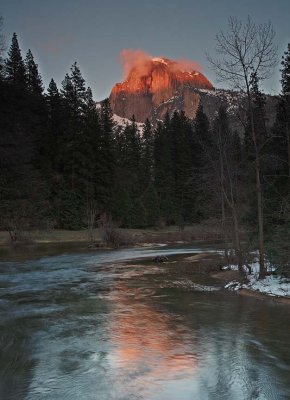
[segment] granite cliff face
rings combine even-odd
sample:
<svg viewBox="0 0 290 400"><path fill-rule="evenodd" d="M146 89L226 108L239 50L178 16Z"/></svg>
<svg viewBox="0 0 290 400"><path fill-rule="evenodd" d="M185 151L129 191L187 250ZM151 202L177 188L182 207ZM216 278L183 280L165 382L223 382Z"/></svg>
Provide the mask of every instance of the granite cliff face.
<svg viewBox="0 0 290 400"><path fill-rule="evenodd" d="M170 113L175 109L184 110L186 115L190 118L194 118L201 98L201 94L200 90L212 91L214 88L210 81L200 72L184 67L182 63L164 58L154 58L145 60L140 64L132 68L124 82L118 83L114 86L110 95L110 102L113 113L121 117L130 119L134 113L136 121L144 123L147 117L152 120L163 119L167 111Z"/></svg>
<svg viewBox="0 0 290 400"><path fill-rule="evenodd" d="M245 93L214 88L210 81L201 73L185 65L181 62L170 60L166 58L152 58L146 57L129 69L126 80L121 83L117 83L113 88L109 99L116 123L126 125L133 115L138 123L144 123L147 117L154 124L159 120L163 120L167 112L171 115L174 110L183 111L191 119L195 119L197 108L201 104L210 121L213 121L220 106L224 106L228 113L231 127L242 135L244 131L243 121L247 119L246 111L247 107ZM276 98L267 94L266 99L267 127L274 123Z"/></svg>

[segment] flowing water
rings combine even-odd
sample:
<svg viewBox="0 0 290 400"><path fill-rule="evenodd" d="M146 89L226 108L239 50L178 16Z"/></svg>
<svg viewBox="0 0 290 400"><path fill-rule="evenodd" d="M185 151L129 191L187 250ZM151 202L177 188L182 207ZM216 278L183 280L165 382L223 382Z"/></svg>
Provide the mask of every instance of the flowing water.
<svg viewBox="0 0 290 400"><path fill-rule="evenodd" d="M176 276L174 263L169 269L164 265L127 261L156 254L165 254L195 252L193 248L174 249L164 248L155 250L138 249L62 255L42 258L36 260L0 263L0 352L0 396L1 400L186 400L290 399L290 306L261 301L215 290L214 281L208 289L201 280L190 289L181 285Z"/></svg>

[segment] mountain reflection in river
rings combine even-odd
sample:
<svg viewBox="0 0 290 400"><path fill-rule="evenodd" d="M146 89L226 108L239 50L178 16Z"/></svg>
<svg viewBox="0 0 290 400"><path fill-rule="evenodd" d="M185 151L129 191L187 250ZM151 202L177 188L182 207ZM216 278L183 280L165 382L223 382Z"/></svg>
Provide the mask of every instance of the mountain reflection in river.
<svg viewBox="0 0 290 400"><path fill-rule="evenodd" d="M154 291L149 289L143 291L137 288L129 289L124 285L118 285L113 295L115 306L110 316L110 332L109 336L112 343L112 351L110 355L111 364L123 374L133 374L142 369L142 382L147 381L153 381L154 377L158 376L158 380L172 380L180 378L186 378L195 372L197 360L194 354L189 350L192 346L193 334L181 321L173 321L169 314L158 312L151 306L149 301L145 301L147 297L154 296Z"/></svg>
<svg viewBox="0 0 290 400"><path fill-rule="evenodd" d="M148 250L128 250L51 257L20 263L0 263L1 316L0 337L1 360L0 365L0 399L7 400L190 400L290 399L290 346L288 334L290 326L290 314L288 306L257 301L228 293L188 291L174 285L175 275L165 266L121 264L115 261L153 254ZM164 253L175 253L176 249L165 249Z"/></svg>

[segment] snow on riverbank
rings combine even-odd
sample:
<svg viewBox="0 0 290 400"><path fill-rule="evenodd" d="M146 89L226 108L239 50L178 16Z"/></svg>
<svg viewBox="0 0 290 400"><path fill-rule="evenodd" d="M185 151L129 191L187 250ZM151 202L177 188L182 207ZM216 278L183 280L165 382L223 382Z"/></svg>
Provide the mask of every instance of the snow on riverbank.
<svg viewBox="0 0 290 400"><path fill-rule="evenodd" d="M249 279L250 281L247 285L243 285L243 287L252 290L265 294L272 296L281 297L290 297L290 280L282 277L270 275L266 277L266 278L262 280L258 280L250 275Z"/></svg>
<svg viewBox="0 0 290 400"><path fill-rule="evenodd" d="M227 289L236 291L242 289L246 289L263 294L275 297L286 297L290 298L290 279L279 276L273 275L266 276L264 279L258 279L259 271L259 262L255 262L250 265L251 269L251 273L246 273L247 277L248 283L242 284L236 281L230 282L224 286ZM223 269L238 270L238 266L234 265L227 266ZM273 271L276 269L268 263L267 266L267 271Z"/></svg>

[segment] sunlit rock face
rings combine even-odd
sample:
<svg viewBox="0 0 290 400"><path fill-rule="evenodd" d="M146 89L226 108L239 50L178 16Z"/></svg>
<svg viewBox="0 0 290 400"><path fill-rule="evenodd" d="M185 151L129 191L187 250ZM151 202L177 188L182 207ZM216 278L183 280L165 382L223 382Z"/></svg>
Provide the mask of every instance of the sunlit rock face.
<svg viewBox="0 0 290 400"><path fill-rule="evenodd" d="M167 111L170 113L174 110L183 110L188 117L194 118L200 99L199 89L208 90L213 90L213 86L209 80L199 71L192 69L192 66L182 62L170 60L166 58L149 58L147 57L132 66L125 81L114 86L110 95L110 102L113 113L125 118L131 118L133 114L138 122L145 122L146 118L153 120L163 119Z"/></svg>

